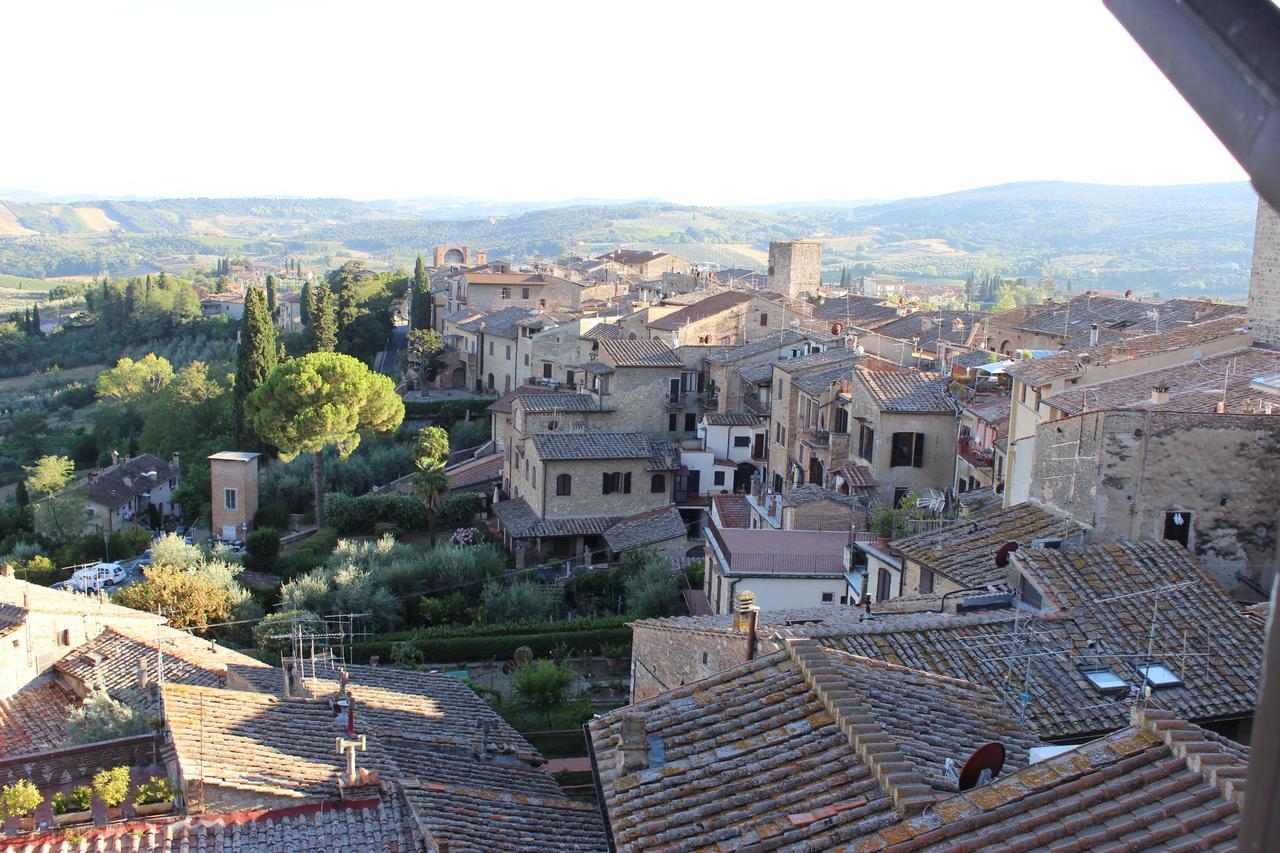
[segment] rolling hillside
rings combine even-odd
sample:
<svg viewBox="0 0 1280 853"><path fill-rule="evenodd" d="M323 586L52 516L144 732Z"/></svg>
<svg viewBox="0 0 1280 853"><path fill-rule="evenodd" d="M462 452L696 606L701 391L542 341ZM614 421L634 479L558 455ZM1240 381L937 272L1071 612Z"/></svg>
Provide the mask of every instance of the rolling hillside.
<svg viewBox="0 0 1280 853"><path fill-rule="evenodd" d="M1044 182L1002 185L937 196L842 208L804 204L778 210L690 207L654 202L537 207L506 215L441 218L442 209L480 210L453 200L361 203L342 199L183 199L77 202L68 204L0 203L0 273L44 277L197 266L218 255L241 255L272 260L299 255L317 267L360 256L375 266L399 266L438 243L467 243L514 259L600 253L621 245L657 246L695 261L762 268L769 240L814 236L824 239L827 276L834 279L846 265L856 273L959 276L987 270L1078 280L1082 285L1240 298L1246 287L1257 196L1245 183L1165 187L1130 187ZM492 208L520 210L520 204Z"/></svg>

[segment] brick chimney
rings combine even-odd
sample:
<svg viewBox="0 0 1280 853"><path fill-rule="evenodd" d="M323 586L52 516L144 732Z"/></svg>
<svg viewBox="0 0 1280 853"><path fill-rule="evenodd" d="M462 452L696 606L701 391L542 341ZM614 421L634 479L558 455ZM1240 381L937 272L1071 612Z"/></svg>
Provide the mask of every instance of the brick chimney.
<svg viewBox="0 0 1280 853"><path fill-rule="evenodd" d="M1163 405L1168 403L1170 399L1170 389L1168 385L1163 383L1153 386L1151 396L1151 403L1157 405Z"/></svg>
<svg viewBox="0 0 1280 853"><path fill-rule="evenodd" d="M649 749L645 733L645 724L643 715L634 711L622 715L620 732L618 738L618 768L621 773L627 773L648 768Z"/></svg>

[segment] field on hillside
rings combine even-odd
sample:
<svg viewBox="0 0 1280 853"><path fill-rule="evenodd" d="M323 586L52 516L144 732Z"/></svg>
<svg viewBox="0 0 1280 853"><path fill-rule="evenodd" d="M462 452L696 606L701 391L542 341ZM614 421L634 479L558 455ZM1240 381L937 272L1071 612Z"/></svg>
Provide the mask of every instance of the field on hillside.
<svg viewBox="0 0 1280 853"><path fill-rule="evenodd" d="M0 276L0 315L6 315L10 312L24 309L36 303L45 303L49 297L46 289L38 289L32 284L37 280L21 279L10 276ZM47 283L39 282L40 286L47 287Z"/></svg>

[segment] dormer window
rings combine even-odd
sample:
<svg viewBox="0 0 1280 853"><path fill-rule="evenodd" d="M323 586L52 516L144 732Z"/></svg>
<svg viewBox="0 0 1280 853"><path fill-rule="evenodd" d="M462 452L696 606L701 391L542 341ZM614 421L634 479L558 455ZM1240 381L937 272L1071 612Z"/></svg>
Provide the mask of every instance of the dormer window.
<svg viewBox="0 0 1280 853"><path fill-rule="evenodd" d="M1151 662L1149 663L1138 663L1137 668L1149 686L1156 689L1181 686L1184 682L1175 673L1160 662Z"/></svg>
<svg viewBox="0 0 1280 853"><path fill-rule="evenodd" d="M1109 667L1098 665L1081 667L1081 672L1102 695L1123 695L1128 693L1130 686Z"/></svg>

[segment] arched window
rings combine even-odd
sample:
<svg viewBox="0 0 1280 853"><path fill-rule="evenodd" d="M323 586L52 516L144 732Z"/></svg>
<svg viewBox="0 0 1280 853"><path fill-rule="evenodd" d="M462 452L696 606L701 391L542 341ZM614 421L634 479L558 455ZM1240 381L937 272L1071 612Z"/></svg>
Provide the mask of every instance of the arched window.
<svg viewBox="0 0 1280 853"><path fill-rule="evenodd" d="M568 474L561 474L556 477L556 496L571 496L571 483L572 477Z"/></svg>
<svg viewBox="0 0 1280 853"><path fill-rule="evenodd" d="M654 474L651 478L651 493L665 493L666 489L665 484L665 475L661 474Z"/></svg>

